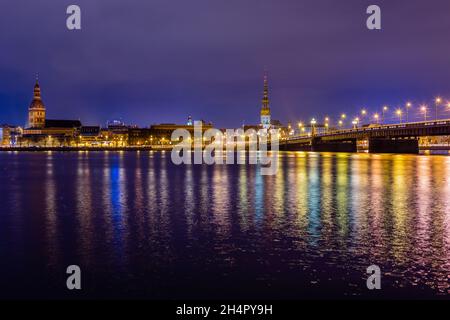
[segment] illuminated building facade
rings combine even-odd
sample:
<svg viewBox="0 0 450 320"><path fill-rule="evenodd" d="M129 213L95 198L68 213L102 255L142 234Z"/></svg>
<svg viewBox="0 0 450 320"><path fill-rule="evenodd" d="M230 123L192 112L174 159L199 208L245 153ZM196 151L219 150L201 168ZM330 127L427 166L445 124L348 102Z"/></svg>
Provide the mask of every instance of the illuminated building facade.
<svg viewBox="0 0 450 320"><path fill-rule="evenodd" d="M21 127L6 125L4 125L0 127L0 146L8 147L12 146L16 146L19 138L22 134L23 130Z"/></svg>
<svg viewBox="0 0 450 320"><path fill-rule="evenodd" d="M76 142L75 138L79 129L82 125L79 120L56 120L46 119L46 108L41 97L41 89L37 79L34 88L33 99L28 110L28 124L27 129L23 130L23 134L18 141L19 146L63 146L72 145Z"/></svg>
<svg viewBox="0 0 450 320"><path fill-rule="evenodd" d="M199 121L194 121L193 125L189 125L165 124L151 125L149 133L152 144L159 144L163 145L166 144L170 144L172 132L178 129L184 129L188 131L193 137L194 131L196 125L202 125L202 133L209 129L213 128L212 123L207 123L202 120Z"/></svg>
<svg viewBox="0 0 450 320"><path fill-rule="evenodd" d="M203 132L213 127L211 123L207 123L203 121L193 121L191 116L189 116L187 123L182 125L172 124L163 124L153 125L148 128L139 128L135 126L126 125L123 121L119 120L108 121L105 129L100 126L83 126L80 120L58 120L46 119L46 109L41 97L41 89L37 79L34 88L33 99L28 109L28 123L25 129L17 127L6 126L2 126L0 130L0 146L7 147L13 146L24 147L115 147L142 146L165 146L170 147L172 132L177 129L186 129L193 136L195 125L201 125Z"/></svg>

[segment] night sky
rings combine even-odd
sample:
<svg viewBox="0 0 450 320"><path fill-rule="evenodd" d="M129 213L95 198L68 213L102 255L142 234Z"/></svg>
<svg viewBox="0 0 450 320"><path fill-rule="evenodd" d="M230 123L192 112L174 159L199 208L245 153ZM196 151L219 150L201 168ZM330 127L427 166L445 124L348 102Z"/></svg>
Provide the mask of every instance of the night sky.
<svg viewBox="0 0 450 320"><path fill-rule="evenodd" d="M399 106L410 100L416 105L424 102L431 103L436 94L450 99L450 0L403 0L387 1L344 0L127 0L38 0L0 0L0 123L24 125L32 95L35 76L38 72L48 119L80 119L85 125L104 124L108 119L121 118L127 123L147 126L153 123L185 123L187 116L212 122L218 127L234 128L241 125L258 123L264 67L269 71L272 117L283 122L337 115L343 112L354 114L363 107L377 112L382 105ZM66 7L75 3L82 8L82 31L69 31L66 27ZM366 7L375 3L382 8L382 31L369 31L366 27Z"/></svg>

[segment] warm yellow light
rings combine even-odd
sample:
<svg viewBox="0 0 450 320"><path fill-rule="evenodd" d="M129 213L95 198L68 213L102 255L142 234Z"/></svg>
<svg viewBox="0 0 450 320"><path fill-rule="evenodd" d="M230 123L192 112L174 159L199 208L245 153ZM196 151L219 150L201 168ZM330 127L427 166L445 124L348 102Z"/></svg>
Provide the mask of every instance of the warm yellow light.
<svg viewBox="0 0 450 320"><path fill-rule="evenodd" d="M427 107L426 106L422 106L421 109L421 111L425 112L427 109Z"/></svg>
<svg viewBox="0 0 450 320"><path fill-rule="evenodd" d="M341 117L343 119L347 118L346 117L346 114L342 114Z"/></svg>
<svg viewBox="0 0 450 320"><path fill-rule="evenodd" d="M411 107L412 104L409 102L407 102L406 105L406 107L409 107L407 108Z"/></svg>
<svg viewBox="0 0 450 320"><path fill-rule="evenodd" d="M378 114L374 114L374 118L377 119L379 118L379 115Z"/></svg>
<svg viewBox="0 0 450 320"><path fill-rule="evenodd" d="M387 111L388 109L387 105L386 107L385 105L383 108L384 111Z"/></svg>
<svg viewBox="0 0 450 320"><path fill-rule="evenodd" d="M367 112L364 108L361 112L362 115L366 115Z"/></svg>
<svg viewBox="0 0 450 320"><path fill-rule="evenodd" d="M435 102L439 104L440 102L441 104L441 100L442 101L440 97L437 97L435 101Z"/></svg>
<svg viewBox="0 0 450 320"><path fill-rule="evenodd" d="M325 121L328 122L329 120L328 116L327 118L326 116Z"/></svg>
<svg viewBox="0 0 450 320"><path fill-rule="evenodd" d="M402 114L402 110L398 109L396 112L397 115L401 115Z"/></svg>
<svg viewBox="0 0 450 320"><path fill-rule="evenodd" d="M340 125L344 124L343 123L342 119L341 121L340 119L338 123L340 124L338 125Z"/></svg>

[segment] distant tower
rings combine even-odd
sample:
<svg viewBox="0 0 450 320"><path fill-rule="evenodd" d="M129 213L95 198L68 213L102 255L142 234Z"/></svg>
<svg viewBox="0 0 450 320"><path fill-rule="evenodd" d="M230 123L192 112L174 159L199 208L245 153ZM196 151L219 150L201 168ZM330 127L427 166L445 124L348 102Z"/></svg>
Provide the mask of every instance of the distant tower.
<svg viewBox="0 0 450 320"><path fill-rule="evenodd" d="M190 126L194 125L193 124L192 118L193 117L189 116L188 117L187 125Z"/></svg>
<svg viewBox="0 0 450 320"><path fill-rule="evenodd" d="M29 107L28 122L28 126L31 128L45 128L46 109L42 101L41 96L41 92L37 77L36 77L36 83L34 87L34 96L32 101Z"/></svg>
<svg viewBox="0 0 450 320"><path fill-rule="evenodd" d="M264 90L262 102L262 106L260 114L261 118L261 126L265 129L269 129L271 125L271 119L269 103L269 95L268 80L268 76L266 70L264 73Z"/></svg>

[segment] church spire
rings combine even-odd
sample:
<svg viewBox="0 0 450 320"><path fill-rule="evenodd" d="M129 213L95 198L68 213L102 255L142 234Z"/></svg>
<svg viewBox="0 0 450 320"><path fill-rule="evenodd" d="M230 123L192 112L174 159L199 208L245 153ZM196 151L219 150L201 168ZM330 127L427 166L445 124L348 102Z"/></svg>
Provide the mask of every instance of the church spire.
<svg viewBox="0 0 450 320"><path fill-rule="evenodd" d="M265 109L269 109L269 96L268 77L268 73L266 69L265 68L264 75L264 86L262 104L262 108Z"/></svg>
<svg viewBox="0 0 450 320"><path fill-rule="evenodd" d="M37 100L41 100L41 92L38 80L38 76L36 74L36 82L34 88L34 99Z"/></svg>
<svg viewBox="0 0 450 320"><path fill-rule="evenodd" d="M46 109L41 98L41 90L38 82L38 78L36 76L36 82L34 86L34 90L33 99L29 107L28 118L28 128L45 128Z"/></svg>
<svg viewBox="0 0 450 320"><path fill-rule="evenodd" d="M260 114L261 118L261 126L265 129L269 129L271 125L271 119L269 101L269 93L268 78L268 74L266 68L264 71L264 85L262 102L262 106Z"/></svg>

